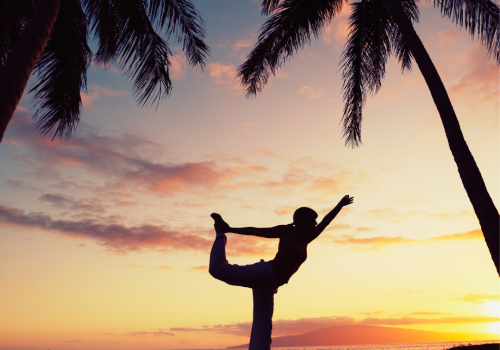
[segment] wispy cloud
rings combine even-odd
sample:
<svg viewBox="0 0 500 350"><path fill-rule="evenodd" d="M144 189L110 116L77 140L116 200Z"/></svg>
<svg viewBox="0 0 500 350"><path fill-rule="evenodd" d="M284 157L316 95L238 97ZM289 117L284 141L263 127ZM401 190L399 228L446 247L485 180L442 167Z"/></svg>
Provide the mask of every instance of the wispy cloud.
<svg viewBox="0 0 500 350"><path fill-rule="evenodd" d="M91 105L95 101L101 99L105 97L123 97L128 95L130 93L126 90L111 90L109 87L97 85L90 85L88 94L84 93L81 94L82 103L83 107L87 107Z"/></svg>
<svg viewBox="0 0 500 350"><path fill-rule="evenodd" d="M125 335L139 337L153 337L170 336L174 336L176 335L170 332L166 332L166 331L162 329L158 329L157 331L147 332L149 331L144 331L130 332Z"/></svg>
<svg viewBox="0 0 500 350"><path fill-rule="evenodd" d="M361 312L356 314L367 316L373 316L380 315L385 313L385 311L381 310L380 311L366 312Z"/></svg>
<svg viewBox="0 0 500 350"><path fill-rule="evenodd" d="M236 70L235 66L231 64L227 65L220 62L214 62L207 65L209 71L209 75L212 79L215 84L230 90L240 90L240 85L236 78Z"/></svg>
<svg viewBox="0 0 500 350"><path fill-rule="evenodd" d="M304 86L296 92L299 94L304 95L312 99L317 99L323 96L324 94L324 89L318 89L311 86Z"/></svg>
<svg viewBox="0 0 500 350"><path fill-rule="evenodd" d="M399 236L395 237L389 237L380 236L376 237L360 238L350 237L332 240L331 243L338 245L346 245L355 247L359 251L377 251L383 248L389 246L405 244L414 243L418 241L412 239L404 238Z"/></svg>
<svg viewBox="0 0 500 350"><path fill-rule="evenodd" d="M455 30L457 29L451 26L444 30L440 31L435 34L439 44L450 44L460 40L463 34Z"/></svg>
<svg viewBox="0 0 500 350"><path fill-rule="evenodd" d="M499 85L499 67L493 60L489 59L486 49L481 46L477 46L459 55L453 55L446 58L442 64L444 73L452 81L456 81L457 76L460 80L452 85L448 90L451 99L457 110L464 119L470 121L481 121L486 122L492 127L498 129L499 98L500 100ZM443 36L447 40L453 40L453 34ZM448 70L447 67L455 67L455 70ZM464 34L457 31L456 35Z"/></svg>
<svg viewBox="0 0 500 350"><path fill-rule="evenodd" d="M467 232L444 235L422 240L406 238L400 236L392 237L379 236L375 237L359 238L355 237L352 235L342 235L338 238L334 238L329 241L335 245L344 246L350 246L354 248L354 251L362 252L369 251L377 251L390 246L416 244L424 244L441 242L460 241L467 241L484 239L481 229L477 229Z"/></svg>
<svg viewBox="0 0 500 350"><path fill-rule="evenodd" d="M191 193L195 194L207 189L221 193L227 190L236 190L255 189L274 195L289 196L290 191L306 190L316 192L323 200L332 195L340 194L354 181L357 185L367 179L363 172L353 173L309 157L304 157L290 161L268 149L259 149L247 159L235 157L215 157L203 161L179 162L163 161L166 151L164 146L138 136L129 134L115 135L99 135L96 130L86 124L80 125L79 133L68 140L63 141L44 138L37 133L29 114L17 115L10 124L5 140L21 157L14 159L32 170L26 174L39 180L56 182L59 190L66 190L70 187L79 186L77 190L98 191L100 199L106 193L113 193L112 202L121 207L135 205L138 199L133 197L146 194L162 197L167 195ZM282 171L277 172L255 162L255 156L263 156L275 158L289 163ZM71 169L79 174L94 173L93 178L101 184L75 182L74 177L70 180L64 173ZM66 206L83 200L64 195ZM85 204L97 204L89 199L85 199ZM57 193L49 193L50 196L61 195ZM191 204L200 200L190 200ZM47 202L51 198L43 197ZM105 179L104 185L100 180ZM58 202L62 204L63 198Z"/></svg>
<svg viewBox="0 0 500 350"><path fill-rule="evenodd" d="M108 224L99 222L96 220L80 220L76 221L64 220L55 220L43 213L32 213L26 214L20 210L3 206L0 206L0 223L5 225L36 228L60 233L73 238L89 239L102 246L111 250L120 252L133 251L144 249L155 249L198 250L209 251L212 241L198 234L192 233L182 232L165 227L150 225L142 225L131 227L127 227L120 224Z"/></svg>
<svg viewBox="0 0 500 350"><path fill-rule="evenodd" d="M113 252L125 253L133 251L150 250L198 251L204 253L208 253L213 243L213 230L189 229L173 229L165 225L156 225L146 224L128 227L124 225L95 219L75 220L57 220L43 213L35 212L27 214L21 210L0 205L0 225L15 227L29 227L58 233L71 238L89 240ZM244 236L230 242L227 247L227 256L270 256L275 251L274 244L258 238Z"/></svg>
<svg viewBox="0 0 500 350"><path fill-rule="evenodd" d="M53 177L58 179L58 170L72 168L79 169L105 175L108 181L108 187L133 189L142 192L152 192L157 194L211 187L227 182L235 177L257 172L267 171L265 167L252 164L233 164L225 166L219 166L215 160L208 161L177 163L153 161L144 156L146 150L151 150L155 154L164 149L162 146L148 140L132 135L110 136L100 136L91 131L85 132L80 136L76 135L64 142L57 140L51 141L36 134L32 120L27 116L18 116L11 124L6 141L21 147L26 159L38 165L39 177ZM41 199L50 200L49 196ZM122 205L130 204L122 201ZM58 203L62 203L61 197ZM68 197L65 203L69 203Z"/></svg>
<svg viewBox="0 0 500 350"><path fill-rule="evenodd" d="M360 324L373 325L404 325L427 324L446 324L469 323L487 323L498 322L500 321L500 317L485 317L479 316L477 317L453 317L431 318L416 318L412 317L390 318L368 318L361 321Z"/></svg>
<svg viewBox="0 0 500 350"><path fill-rule="evenodd" d="M483 304L494 301L500 301L500 295L496 294L497 295L481 294L469 294L461 298L457 298L452 300L462 301L477 304Z"/></svg>
<svg viewBox="0 0 500 350"><path fill-rule="evenodd" d="M325 29L322 36L324 44L331 45L335 47L341 48L345 41L349 32L349 22L350 6L346 5L342 9L341 13L337 15L334 19Z"/></svg>
<svg viewBox="0 0 500 350"><path fill-rule="evenodd" d="M366 212L364 216L369 219L383 220L390 219L394 221L398 221L402 219L405 219L417 217L426 217L440 219L454 219L464 217L475 217L474 212L470 210L464 210L458 213L452 214L445 212L435 213L431 213L424 211L417 210L409 211L405 213L400 213L392 208L382 208L380 209L373 209Z"/></svg>
<svg viewBox="0 0 500 350"><path fill-rule="evenodd" d="M201 266L191 267L190 270L202 273L208 273L208 266L205 265Z"/></svg>
<svg viewBox="0 0 500 350"><path fill-rule="evenodd" d="M75 199L59 194L45 194L37 199L43 202L49 203L54 206L61 209L76 210L90 212L97 212L102 213L106 211L105 207L98 198L85 198Z"/></svg>
<svg viewBox="0 0 500 350"><path fill-rule="evenodd" d="M398 313L398 315L402 315L417 316L430 316L445 315L450 313L437 312L433 312L419 311L417 312L413 312L405 314L406 313Z"/></svg>
<svg viewBox="0 0 500 350"><path fill-rule="evenodd" d="M183 80L185 77L185 73L187 66L185 58L183 55L174 55L170 57L170 62L171 64L169 73L172 80Z"/></svg>
<svg viewBox="0 0 500 350"><path fill-rule="evenodd" d="M402 318L379 318L369 317L364 319L358 320L352 317L342 317L336 316L334 317L304 318L293 320L277 320L273 321L273 335L276 336L300 334L320 329L349 325L376 325L397 326L421 324L429 324L488 323L500 321L500 317L452 317L430 318L400 317ZM223 325L207 326L200 328L193 328L175 327L168 329L172 332L211 332L243 336L247 336L250 332L252 324L251 322L236 323Z"/></svg>

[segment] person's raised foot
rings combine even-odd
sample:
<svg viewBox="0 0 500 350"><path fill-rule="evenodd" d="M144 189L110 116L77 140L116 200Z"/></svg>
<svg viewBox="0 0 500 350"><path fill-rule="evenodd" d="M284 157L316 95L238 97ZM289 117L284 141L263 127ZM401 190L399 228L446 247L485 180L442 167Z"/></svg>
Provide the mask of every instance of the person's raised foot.
<svg viewBox="0 0 500 350"><path fill-rule="evenodd" d="M214 219L215 223L219 222L223 222L223 220L221 216L219 215L221 214L216 213L212 213L210 216Z"/></svg>
<svg viewBox="0 0 500 350"><path fill-rule="evenodd" d="M214 227L217 233L224 233L228 232L229 229L229 225L224 221L220 215L216 213L212 213L211 216L214 220Z"/></svg>
<svg viewBox="0 0 500 350"><path fill-rule="evenodd" d="M227 238L225 234L227 231L229 227L229 225L224 221L220 215L216 213L212 213L211 216L214 220L214 226L216 233L216 238L220 237L218 236L222 236L224 237L225 245L227 242Z"/></svg>

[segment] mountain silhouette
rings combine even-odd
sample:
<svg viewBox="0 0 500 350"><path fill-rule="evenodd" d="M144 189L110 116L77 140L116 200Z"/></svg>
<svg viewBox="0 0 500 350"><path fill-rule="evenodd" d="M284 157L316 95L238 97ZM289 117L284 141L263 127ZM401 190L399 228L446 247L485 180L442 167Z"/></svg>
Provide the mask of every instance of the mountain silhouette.
<svg viewBox="0 0 500 350"><path fill-rule="evenodd" d="M352 325L350 326L342 326L323 329L310 332L299 335L275 337L272 341L272 347L311 346L355 345L368 344L411 343L443 342L454 341L491 340L499 341L499 334L475 333L449 333L408 329L389 327L358 325ZM236 346L228 347L228 349L235 348L248 348L248 344Z"/></svg>

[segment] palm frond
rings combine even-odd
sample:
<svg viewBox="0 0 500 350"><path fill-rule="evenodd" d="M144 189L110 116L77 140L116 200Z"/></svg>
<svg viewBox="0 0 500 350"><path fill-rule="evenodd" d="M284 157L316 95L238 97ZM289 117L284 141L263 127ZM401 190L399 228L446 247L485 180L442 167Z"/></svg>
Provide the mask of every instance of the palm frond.
<svg viewBox="0 0 500 350"><path fill-rule="evenodd" d="M381 82L385 74L385 66L391 51L389 32L391 25L387 7L382 0L363 0L360 2L351 4L352 10L349 21L349 32L347 42L343 52L341 60L343 84L343 96L345 104L342 121L343 125L343 134L346 144L353 148L361 145L361 134L362 110L366 101L367 94L376 94L381 86Z"/></svg>
<svg viewBox="0 0 500 350"><path fill-rule="evenodd" d="M170 62L168 58L172 54L165 40L156 33L150 20L147 14L147 3L143 0L136 0L134 1L116 1L116 9L120 19L119 24L120 31L119 36L118 59L122 69L126 69L128 75L133 81L133 86L134 92L139 104L143 106L151 101L151 104L158 103L163 98L168 97L171 91L172 85L169 74Z"/></svg>
<svg viewBox="0 0 500 350"><path fill-rule="evenodd" d="M449 18L458 25L466 29L473 38L476 34L482 43L487 49L489 54L493 56L496 61L500 64L500 13L499 6L490 0L435 0L434 5L439 8L443 16Z"/></svg>
<svg viewBox="0 0 500 350"><path fill-rule="evenodd" d="M267 83L269 75L274 73L288 59L306 44L310 43L313 35L316 39L325 25L331 21L333 17L341 11L344 0L284 0L275 12L264 24L259 35L258 42L245 61L238 69L237 75L245 89L247 97L252 97L259 93Z"/></svg>
<svg viewBox="0 0 500 350"><path fill-rule="evenodd" d="M199 66L204 69L206 59L210 52L209 48L204 42L205 32L203 20L192 3L188 0L150 0L149 15L152 21L157 23L158 29L164 27L168 36L174 34L178 42L183 44L183 49L186 55L190 67Z"/></svg>
<svg viewBox="0 0 500 350"><path fill-rule="evenodd" d="M87 20L78 0L66 0L61 2L60 11L46 46L35 68L37 80L30 92L34 93L33 100L39 107L34 116L37 121L37 127L44 135L54 131L54 137L70 137L78 123L81 107L81 98L80 93L82 89L86 88L86 72L92 57L91 51L87 44Z"/></svg>
<svg viewBox="0 0 500 350"><path fill-rule="evenodd" d="M0 0L0 67L4 65L8 55L11 51L33 13L34 9L34 0Z"/></svg>
<svg viewBox="0 0 500 350"><path fill-rule="evenodd" d="M401 70L403 74L406 71L411 71L413 55L411 53L396 23L390 18L391 26L389 33L391 41L393 51L397 59L401 65ZM405 13L410 20L415 23L419 23L419 10L417 5L417 1L413 0L402 0L402 6Z"/></svg>
<svg viewBox="0 0 500 350"><path fill-rule="evenodd" d="M263 16L264 15L268 15L274 12L278 9L280 1L281 0L263 0L261 6Z"/></svg>
<svg viewBox="0 0 500 350"><path fill-rule="evenodd" d="M94 61L99 65L106 65L115 62L118 48L118 36L119 32L117 15L116 11L115 0L83 0L82 3L89 20L90 28L94 33L94 37L98 42L98 50L95 56Z"/></svg>

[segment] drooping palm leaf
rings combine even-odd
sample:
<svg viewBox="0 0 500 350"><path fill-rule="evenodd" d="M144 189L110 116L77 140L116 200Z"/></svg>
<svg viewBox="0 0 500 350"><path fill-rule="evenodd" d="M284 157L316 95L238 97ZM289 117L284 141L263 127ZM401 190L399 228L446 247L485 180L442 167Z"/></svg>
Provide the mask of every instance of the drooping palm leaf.
<svg viewBox="0 0 500 350"><path fill-rule="evenodd" d="M148 16L147 2L143 0L138 0L134 1L116 1L116 10L119 17L119 26L120 30L119 37L118 56L119 54L118 62L133 81L133 90L139 104L142 106L149 103L153 104L169 96L172 86L169 73L170 62L168 57L172 55L167 43L161 36L156 33Z"/></svg>
<svg viewBox="0 0 500 350"><path fill-rule="evenodd" d="M252 97L259 93L267 83L269 76L296 52L310 42L312 36L318 37L325 25L331 21L333 17L341 11L344 0L318 0L314 1L304 0L285 0L264 24L262 28L256 45L248 56L246 61L238 68L237 74L246 90L247 97Z"/></svg>
<svg viewBox="0 0 500 350"><path fill-rule="evenodd" d="M406 71L410 71L412 67L412 61L413 57L396 23L395 23L391 17L390 22L390 26L389 33L391 41L392 47L393 52L400 63L402 72L403 73ZM419 10L417 5L418 1L412 0L402 0L402 6L405 13L410 20L415 23L418 23L419 19Z"/></svg>
<svg viewBox="0 0 500 350"><path fill-rule="evenodd" d="M385 66L391 50L389 31L391 26L390 17L385 4L382 0L363 0L360 2L351 4L352 10L349 21L349 32L347 42L341 58L343 85L343 96L345 104L342 121L343 125L343 132L346 144L354 148L361 143L361 132L362 110L365 103L367 94L375 94L380 88L382 80L385 74Z"/></svg>
<svg viewBox="0 0 500 350"><path fill-rule="evenodd" d="M280 1L281 0L263 0L261 5L262 13L262 14L267 15L268 15L274 12L278 9Z"/></svg>
<svg viewBox="0 0 500 350"><path fill-rule="evenodd" d="M208 47L204 42L205 32L202 19L191 2L187 0L150 0L149 15L152 21L157 23L157 28L162 28L166 26L165 30L168 36L175 35L177 41L183 44L183 49L188 60L188 63L191 68L198 65L203 69L204 68L206 59L210 51Z"/></svg>
<svg viewBox="0 0 500 350"><path fill-rule="evenodd" d="M61 2L59 13L44 51L35 68L35 72L37 80L30 92L34 93L33 100L39 107L34 116L37 120L37 126L44 135L54 131L54 136L69 137L78 123L81 107L80 91L86 87L86 72L92 57L91 51L87 44L87 20L78 0L66 0Z"/></svg>
<svg viewBox="0 0 500 350"><path fill-rule="evenodd" d="M82 2L89 21L91 31L94 31L94 36L98 41L98 50L93 61L99 65L103 65L105 66L114 62L116 58L118 47L118 36L119 32L117 15L116 11L115 0L83 0Z"/></svg>
<svg viewBox="0 0 500 350"><path fill-rule="evenodd" d="M500 63L500 13L499 6L490 0L435 0L434 5L440 8L442 15L449 18L461 27L465 27L473 38L477 34L481 42L488 50L488 53L493 56L496 61Z"/></svg>
<svg viewBox="0 0 500 350"><path fill-rule="evenodd" d="M11 51L14 45L21 34L29 19L32 15L34 10L34 0L0 0L0 67L4 65L8 55Z"/></svg>

